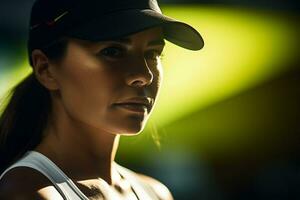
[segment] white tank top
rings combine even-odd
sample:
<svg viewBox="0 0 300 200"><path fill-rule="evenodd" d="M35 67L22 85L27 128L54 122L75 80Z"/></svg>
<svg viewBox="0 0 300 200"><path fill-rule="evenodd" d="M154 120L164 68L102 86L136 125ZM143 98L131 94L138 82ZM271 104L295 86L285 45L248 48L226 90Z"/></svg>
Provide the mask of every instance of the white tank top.
<svg viewBox="0 0 300 200"><path fill-rule="evenodd" d="M32 168L38 171L48 178L63 198L65 200L89 200L88 197L83 194L70 178L67 177L65 173L48 158L42 154L38 152L34 151L28 151L24 156L15 163L8 168L1 174L0 179L10 170L17 167L27 167ZM148 185L140 180L134 172L126 168L121 166L115 162L114 163L116 166L117 171L127 180L128 180L137 196L141 200L159 200L159 199L150 185ZM115 192L108 183L101 179L100 188L105 200L115 200L120 199Z"/></svg>

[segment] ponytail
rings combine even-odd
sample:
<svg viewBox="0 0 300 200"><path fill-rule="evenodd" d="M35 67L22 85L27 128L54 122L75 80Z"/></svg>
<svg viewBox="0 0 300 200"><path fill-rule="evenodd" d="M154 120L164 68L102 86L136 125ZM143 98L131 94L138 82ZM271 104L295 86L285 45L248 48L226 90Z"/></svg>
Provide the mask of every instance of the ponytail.
<svg viewBox="0 0 300 200"><path fill-rule="evenodd" d="M42 137L42 132L47 123L49 112L51 108L51 104L49 91L40 84L32 73L11 90L10 100L3 112L0 118L0 173L4 171L8 166L23 155L26 151L34 149L41 141Z"/></svg>
<svg viewBox="0 0 300 200"><path fill-rule="evenodd" d="M50 111L51 111L51 103L50 92L43 86L39 82L33 73L32 73L26 77L26 78L13 88L6 100L1 103L8 102L0 116L0 174L10 165L20 158L29 150L33 150L41 141L43 137L43 131L47 124ZM68 41L66 38L61 38L42 50L49 59L58 61L64 57L66 52ZM32 66L32 61L30 56L29 62Z"/></svg>

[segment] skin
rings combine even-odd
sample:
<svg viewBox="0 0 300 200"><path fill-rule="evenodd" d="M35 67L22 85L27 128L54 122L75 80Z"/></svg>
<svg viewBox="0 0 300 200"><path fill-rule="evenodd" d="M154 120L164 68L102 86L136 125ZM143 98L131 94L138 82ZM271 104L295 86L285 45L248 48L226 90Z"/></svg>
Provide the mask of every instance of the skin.
<svg viewBox="0 0 300 200"><path fill-rule="evenodd" d="M152 109L141 114L116 106L115 103L120 102L132 97L145 96L152 99L154 104L160 88L162 76L162 68L160 60L160 55L164 47L162 31L160 27L155 27L129 36L117 41L111 41L93 42L70 38L65 57L59 61L50 61L43 52L37 49L32 52L34 72L39 82L50 91L52 103L52 109L47 126L43 133L45 137L35 150L47 156L66 173L83 192L88 196L92 188L97 188L99 181L103 180L110 185L117 185L122 179L115 169L113 164L121 135L135 135L143 130ZM49 199L50 194L55 195L51 186L46 184L48 180L44 180L42 184L32 185L33 189L38 191L39 199ZM171 194L161 183L147 176L139 175L144 181L160 189L161 199L172 199ZM26 180L26 175L19 171L21 175L17 175L4 179L4 182Z"/></svg>

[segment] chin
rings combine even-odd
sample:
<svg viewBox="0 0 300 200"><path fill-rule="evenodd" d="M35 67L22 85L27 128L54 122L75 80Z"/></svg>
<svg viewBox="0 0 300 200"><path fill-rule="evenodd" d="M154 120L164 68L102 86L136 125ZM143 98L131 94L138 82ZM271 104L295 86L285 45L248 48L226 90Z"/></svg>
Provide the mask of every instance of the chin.
<svg viewBox="0 0 300 200"><path fill-rule="evenodd" d="M118 130L118 134L122 135L126 135L130 136L137 135L144 130L146 123L147 120L137 121L139 120L135 121L137 120L133 120L129 121L127 123L123 124L122 129L121 127L119 132Z"/></svg>
<svg viewBox="0 0 300 200"><path fill-rule="evenodd" d="M121 130L119 134L121 135L125 135L132 136L140 134L144 129L144 126L137 126L133 127L128 127L122 130L122 132Z"/></svg>

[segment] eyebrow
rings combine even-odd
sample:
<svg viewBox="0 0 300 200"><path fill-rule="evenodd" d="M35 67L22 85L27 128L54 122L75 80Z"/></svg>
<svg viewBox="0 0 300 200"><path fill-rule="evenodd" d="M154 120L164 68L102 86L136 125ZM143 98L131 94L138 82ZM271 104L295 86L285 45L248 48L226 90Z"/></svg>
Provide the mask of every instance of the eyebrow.
<svg viewBox="0 0 300 200"><path fill-rule="evenodd" d="M159 39L150 40L152 41L148 42L147 46L155 46L160 45L164 46L165 44L165 42L163 38L157 38ZM128 44L131 44L132 42L133 41L129 38L125 37L126 38L123 38L111 40L113 42Z"/></svg>

